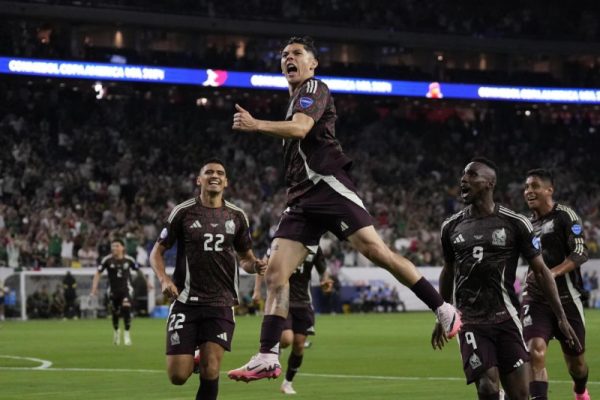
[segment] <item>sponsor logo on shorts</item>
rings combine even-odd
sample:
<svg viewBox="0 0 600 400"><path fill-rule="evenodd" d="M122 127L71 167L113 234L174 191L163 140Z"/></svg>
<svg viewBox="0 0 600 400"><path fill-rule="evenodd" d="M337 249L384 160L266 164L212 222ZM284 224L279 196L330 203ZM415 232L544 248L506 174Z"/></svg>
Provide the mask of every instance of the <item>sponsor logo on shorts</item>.
<svg viewBox="0 0 600 400"><path fill-rule="evenodd" d="M519 359L513 366L513 368L518 368L524 364L524 361L521 359Z"/></svg>
<svg viewBox="0 0 600 400"><path fill-rule="evenodd" d="M347 224L343 221L341 221L340 226L342 232L348 229L349 228L348 224Z"/></svg>
<svg viewBox="0 0 600 400"><path fill-rule="evenodd" d="M472 354L472 355L469 360L469 363L472 369L474 370L482 366L482 363L480 359L477 355L478 354Z"/></svg>
<svg viewBox="0 0 600 400"><path fill-rule="evenodd" d="M177 332L174 332L170 337L170 342L172 346L179 345L180 343L180 338Z"/></svg>
<svg viewBox="0 0 600 400"><path fill-rule="evenodd" d="M218 338L224 341L227 341L227 334L226 332L222 332L222 333L217 335L217 339Z"/></svg>

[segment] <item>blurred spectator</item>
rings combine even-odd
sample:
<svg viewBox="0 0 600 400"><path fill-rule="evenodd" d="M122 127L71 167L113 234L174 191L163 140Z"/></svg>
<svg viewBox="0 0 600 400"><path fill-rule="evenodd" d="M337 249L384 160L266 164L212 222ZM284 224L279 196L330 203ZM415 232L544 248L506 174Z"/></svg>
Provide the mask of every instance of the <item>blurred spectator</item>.
<svg viewBox="0 0 600 400"><path fill-rule="evenodd" d="M27 298L27 315L31 318L49 318L50 314L50 297L46 285L43 285Z"/></svg>
<svg viewBox="0 0 600 400"><path fill-rule="evenodd" d="M92 245L92 240L86 240L83 246L78 250L77 254L81 267L96 267L98 264L97 260L99 256L97 251Z"/></svg>
<svg viewBox="0 0 600 400"><path fill-rule="evenodd" d="M63 292L62 284L58 284L55 289L55 290L52 294L50 304L50 316L54 318L63 318L65 309L65 298Z"/></svg>
<svg viewBox="0 0 600 400"><path fill-rule="evenodd" d="M79 314L77 303L77 283L70 271L68 271L63 279L62 284L64 295L65 304L64 311L64 316L69 319L73 318L77 319Z"/></svg>

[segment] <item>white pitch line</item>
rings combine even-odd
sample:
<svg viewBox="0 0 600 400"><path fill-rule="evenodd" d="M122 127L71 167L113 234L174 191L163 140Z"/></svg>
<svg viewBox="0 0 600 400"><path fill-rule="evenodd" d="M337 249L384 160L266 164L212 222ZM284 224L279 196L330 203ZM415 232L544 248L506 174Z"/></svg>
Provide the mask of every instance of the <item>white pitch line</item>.
<svg viewBox="0 0 600 400"><path fill-rule="evenodd" d="M353 379L376 380L401 381L464 381L464 378L456 377L421 377L399 376L356 375L342 374L328 374L306 373L298 373L299 376L313 377L318 378ZM165 373L165 370L135 369L121 369L99 368L44 368L46 369L19 367L0 367L0 370L30 370L53 371L59 372L63 371L74 372L106 372L115 373L119 372L142 373ZM562 380L550 380L550 383L557 383L561 384L572 383L572 381ZM595 385L600 385L599 381L588 381L588 384ZM225 370L220 373L226 375ZM0 356L1 357L8 357L6 356Z"/></svg>
<svg viewBox="0 0 600 400"><path fill-rule="evenodd" d="M0 355L0 358L4 358L22 360L26 360L40 363L40 365L36 367L25 368L27 369L32 370L41 370L46 369L52 366L52 362L50 361L36 358L26 357L16 356L4 355Z"/></svg>

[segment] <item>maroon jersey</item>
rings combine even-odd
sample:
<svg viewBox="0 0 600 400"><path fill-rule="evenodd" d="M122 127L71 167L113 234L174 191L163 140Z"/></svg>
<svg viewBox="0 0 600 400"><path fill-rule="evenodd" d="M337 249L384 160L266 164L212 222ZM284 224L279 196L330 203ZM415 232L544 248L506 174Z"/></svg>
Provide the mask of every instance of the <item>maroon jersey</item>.
<svg viewBox="0 0 600 400"><path fill-rule="evenodd" d="M193 198L178 205L173 209L158 240L160 244L170 249L177 241L177 252L175 270L172 278L180 293L177 300L185 304L211 306L233 306L238 304L238 291L239 281L237 257L236 252L245 252L252 247L247 217L241 209L226 201L221 208L212 208L204 207L198 198Z"/></svg>
<svg viewBox="0 0 600 400"><path fill-rule="evenodd" d="M96 270L101 273L106 269L108 274L110 293L128 293L132 290L130 270L138 270L137 262L130 256L126 255L121 259L117 259L110 254L102 259L100 264Z"/></svg>
<svg viewBox="0 0 600 400"><path fill-rule="evenodd" d="M583 284L579 266L588 260L588 256L584 238L582 221L579 217L571 208L557 203L549 213L536 219L532 217L532 224L537 235L541 238L542 254L547 267L552 268L560 264L568 258L578 266L572 271L555 279L561 302L568 303L580 297L583 290ZM528 274L524 296L542 302L547 302L543 293L532 274Z"/></svg>
<svg viewBox="0 0 600 400"><path fill-rule="evenodd" d="M541 253L539 239L534 234L532 225L527 218L497 204L494 211L491 215L483 217L473 217L470 206L446 220L442 225L442 243L444 256L447 266L454 269L454 303L462 314L464 324L491 324L503 322L511 318L520 325L518 318L519 303L514 288L514 283L519 255L523 255L528 261Z"/></svg>
<svg viewBox="0 0 600 400"><path fill-rule="evenodd" d="M313 266L317 269L317 272L321 275L325 272L326 266L325 256L324 258L321 248L319 247L316 254L309 253L302 264L301 263L289 278L290 290L289 298L290 306L303 306L310 305L312 302L310 291L311 274Z"/></svg>
<svg viewBox="0 0 600 400"><path fill-rule="evenodd" d="M343 152L340 144L335 135L335 122L337 118L334 102L327 85L318 79L310 78L304 82L294 92L289 102L286 120L291 120L295 113L304 113L313 119L315 123L304 139L284 139L284 157L285 179L288 190L288 203L300 196L307 191L327 175L332 175L338 170L350 167L351 161Z"/></svg>

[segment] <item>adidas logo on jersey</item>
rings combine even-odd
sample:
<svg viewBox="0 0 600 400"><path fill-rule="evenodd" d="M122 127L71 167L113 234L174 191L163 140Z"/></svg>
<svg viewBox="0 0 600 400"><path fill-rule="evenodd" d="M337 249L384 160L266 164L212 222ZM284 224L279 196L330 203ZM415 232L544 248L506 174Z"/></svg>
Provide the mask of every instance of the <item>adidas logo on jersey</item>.
<svg viewBox="0 0 600 400"><path fill-rule="evenodd" d="M453 242L454 244L463 243L465 242L465 240L462 234L459 234L454 240Z"/></svg>
<svg viewBox="0 0 600 400"><path fill-rule="evenodd" d="M189 226L189 228L202 228L202 225L201 224L197 219L194 223Z"/></svg>
<svg viewBox="0 0 600 400"><path fill-rule="evenodd" d="M227 334L228 333L224 332L222 333L218 335L217 334L217 338L218 338L224 341L227 341Z"/></svg>

